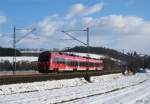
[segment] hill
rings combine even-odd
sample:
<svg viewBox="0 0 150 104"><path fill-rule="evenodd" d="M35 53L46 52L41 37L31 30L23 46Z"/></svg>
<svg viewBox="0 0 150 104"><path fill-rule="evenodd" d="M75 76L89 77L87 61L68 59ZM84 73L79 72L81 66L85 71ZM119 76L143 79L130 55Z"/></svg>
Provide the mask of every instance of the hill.
<svg viewBox="0 0 150 104"><path fill-rule="evenodd" d="M90 49L89 53L94 54L98 54L103 55L117 59L124 60L124 61L128 61L134 58L133 55L129 54L128 55L121 52L117 51L113 49L106 48L102 47L89 47L89 51ZM75 47L68 49L63 50L63 51L68 52L74 52L87 53L87 48L83 46L75 46Z"/></svg>

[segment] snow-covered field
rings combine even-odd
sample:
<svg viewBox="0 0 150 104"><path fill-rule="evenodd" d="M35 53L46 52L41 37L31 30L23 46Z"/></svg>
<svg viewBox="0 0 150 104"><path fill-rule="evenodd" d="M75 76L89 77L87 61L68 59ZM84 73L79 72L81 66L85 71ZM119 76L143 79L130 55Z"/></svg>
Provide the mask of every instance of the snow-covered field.
<svg viewBox="0 0 150 104"><path fill-rule="evenodd" d="M67 104L150 104L150 72L146 72L148 73L138 73L135 75L124 76L120 74L116 74L100 76L91 78L92 82L93 83L89 83L84 80L84 79L80 78L52 81L47 81L30 83L22 84L24 83L18 84L4 85L0 86L0 104L49 104L53 103L58 104L62 103Z"/></svg>
<svg viewBox="0 0 150 104"><path fill-rule="evenodd" d="M38 59L38 57L31 56L33 57L29 56L19 56L21 57L16 57L16 61L18 62L19 61L28 61L32 62L33 61L37 61ZM2 62L8 60L9 62L13 62L13 57L0 57L0 62Z"/></svg>

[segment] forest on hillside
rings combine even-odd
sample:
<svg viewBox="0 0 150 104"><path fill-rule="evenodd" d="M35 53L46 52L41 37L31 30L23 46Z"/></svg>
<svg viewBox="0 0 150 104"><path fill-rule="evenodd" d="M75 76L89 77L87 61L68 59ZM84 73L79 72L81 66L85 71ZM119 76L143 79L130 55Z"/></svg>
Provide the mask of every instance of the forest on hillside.
<svg viewBox="0 0 150 104"><path fill-rule="evenodd" d="M14 54L15 50L11 48L4 48L0 47L0 56L14 56ZM18 50L16 50L16 56L21 56L22 55L20 51Z"/></svg>

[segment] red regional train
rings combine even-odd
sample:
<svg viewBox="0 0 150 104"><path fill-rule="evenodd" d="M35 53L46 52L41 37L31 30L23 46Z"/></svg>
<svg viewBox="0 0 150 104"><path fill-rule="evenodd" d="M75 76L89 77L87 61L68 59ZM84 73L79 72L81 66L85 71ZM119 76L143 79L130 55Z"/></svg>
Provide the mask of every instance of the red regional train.
<svg viewBox="0 0 150 104"><path fill-rule="evenodd" d="M94 70L103 70L103 62L102 60L90 58L77 56L63 53L57 52L51 52L45 51L47 52L43 52L39 55L38 64L38 68L39 72L44 73L59 71L77 71Z"/></svg>

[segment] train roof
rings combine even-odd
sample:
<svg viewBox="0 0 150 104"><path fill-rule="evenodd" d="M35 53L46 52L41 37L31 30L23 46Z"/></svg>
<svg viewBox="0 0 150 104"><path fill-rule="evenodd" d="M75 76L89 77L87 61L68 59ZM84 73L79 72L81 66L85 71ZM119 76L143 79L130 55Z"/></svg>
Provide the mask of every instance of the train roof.
<svg viewBox="0 0 150 104"><path fill-rule="evenodd" d="M53 52L49 51L45 51L40 54L54 54L65 55L78 57L83 58L87 58L96 60L100 60L96 58L92 58L87 56L81 56L70 53L72 54L69 53L63 52Z"/></svg>

